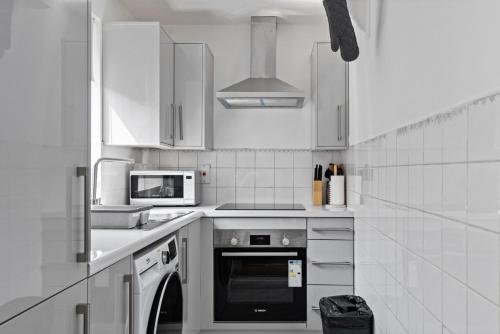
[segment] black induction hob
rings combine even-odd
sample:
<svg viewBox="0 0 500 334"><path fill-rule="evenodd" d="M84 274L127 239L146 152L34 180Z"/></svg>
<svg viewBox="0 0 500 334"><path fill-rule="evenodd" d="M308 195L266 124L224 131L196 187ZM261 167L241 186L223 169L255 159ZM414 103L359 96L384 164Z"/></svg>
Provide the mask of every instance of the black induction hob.
<svg viewBox="0 0 500 334"><path fill-rule="evenodd" d="M305 208L302 204L294 203L277 204L269 203L226 203L216 208L216 210L305 210Z"/></svg>

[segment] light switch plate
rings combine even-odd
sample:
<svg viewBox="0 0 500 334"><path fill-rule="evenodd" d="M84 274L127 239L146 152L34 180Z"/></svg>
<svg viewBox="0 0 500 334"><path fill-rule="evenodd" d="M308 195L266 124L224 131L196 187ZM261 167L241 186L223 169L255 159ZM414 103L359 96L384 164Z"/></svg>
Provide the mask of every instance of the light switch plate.
<svg viewBox="0 0 500 334"><path fill-rule="evenodd" d="M209 164L204 164L200 166L201 179L201 183L204 184L209 184L211 180L210 171L211 173L211 165Z"/></svg>

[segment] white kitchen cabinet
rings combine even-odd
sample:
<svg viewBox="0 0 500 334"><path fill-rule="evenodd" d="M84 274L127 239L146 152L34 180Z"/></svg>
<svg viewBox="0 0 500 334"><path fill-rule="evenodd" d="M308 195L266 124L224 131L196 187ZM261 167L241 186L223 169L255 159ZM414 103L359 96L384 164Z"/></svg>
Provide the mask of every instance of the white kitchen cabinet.
<svg viewBox="0 0 500 334"><path fill-rule="evenodd" d="M88 318L82 314L77 314L77 305L81 305L81 310L88 310L87 306L87 281L84 280L76 284L37 305L0 326L0 333L5 334L23 334L27 333L48 334L73 334L84 333L83 329L85 325L83 321L88 321Z"/></svg>
<svg viewBox="0 0 500 334"><path fill-rule="evenodd" d="M176 110L175 117L175 137L174 144L176 148L187 149L211 149L213 146L213 100L214 96L213 79L213 56L207 45L203 43L175 43L175 106Z"/></svg>
<svg viewBox="0 0 500 334"><path fill-rule="evenodd" d="M90 305L90 334L121 334L128 333L130 324L129 317L133 308L131 303L132 281L132 258L129 256L88 278L88 301Z"/></svg>
<svg viewBox="0 0 500 334"><path fill-rule="evenodd" d="M165 148L173 145L174 91L174 48L173 41L162 28L158 22L112 22L104 24L103 33L103 140L106 145Z"/></svg>
<svg viewBox="0 0 500 334"><path fill-rule="evenodd" d="M90 183L85 181L85 171L76 167L88 167L89 146L88 78L88 0L37 1L28 3L23 0L1 1L0 8L1 35L0 42L0 93L2 121L0 125L0 152L2 152L0 198L0 323L35 305L84 279L87 273L87 262L84 254L85 234L84 214L89 208L85 206L84 187ZM34 326L34 331L17 331L16 333L42 333L43 326ZM65 331L47 330L46 333L70 333ZM59 311L54 308L57 304L52 304L52 312ZM47 318L51 315L47 307ZM27 321L33 319L26 316Z"/></svg>
<svg viewBox="0 0 500 334"><path fill-rule="evenodd" d="M311 80L312 132L312 148L317 150L330 149L343 149L347 148L348 142L348 64L342 60L338 52L336 53L332 52L329 42L318 42L314 43L311 58Z"/></svg>
<svg viewBox="0 0 500 334"><path fill-rule="evenodd" d="M200 306L201 294L201 254L200 250L201 232L200 220L191 223L187 226L179 230L179 238L181 261L179 268L180 269L183 295L183 334L198 334L200 331L200 314L201 310Z"/></svg>

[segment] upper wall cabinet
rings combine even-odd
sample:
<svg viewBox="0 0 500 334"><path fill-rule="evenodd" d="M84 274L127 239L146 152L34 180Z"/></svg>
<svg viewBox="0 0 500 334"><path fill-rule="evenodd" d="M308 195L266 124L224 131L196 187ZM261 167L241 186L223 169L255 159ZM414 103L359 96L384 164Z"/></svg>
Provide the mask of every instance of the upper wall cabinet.
<svg viewBox="0 0 500 334"><path fill-rule="evenodd" d="M343 61L338 53L333 53L328 42L318 42L314 44L311 59L312 68L311 75L312 80L311 91L312 117L312 148L317 150L328 149L347 149L348 141L348 67L347 63Z"/></svg>
<svg viewBox="0 0 500 334"><path fill-rule="evenodd" d="M106 145L141 147L196 149L208 149L212 147L213 107L213 56L205 44L174 44L173 40L167 35L158 22L112 22L104 25L103 34L103 138Z"/></svg>
<svg viewBox="0 0 500 334"><path fill-rule="evenodd" d="M103 25L103 139L105 144L110 145L148 147L161 147L173 145L173 120L174 102L173 98L174 52L174 45L172 40L162 29L158 22L114 22Z"/></svg>
<svg viewBox="0 0 500 334"><path fill-rule="evenodd" d="M175 125L174 129L175 137L174 144L176 148L187 149L211 149L213 146L213 106L214 102L213 73L213 56L207 45L203 43L175 43L175 100Z"/></svg>

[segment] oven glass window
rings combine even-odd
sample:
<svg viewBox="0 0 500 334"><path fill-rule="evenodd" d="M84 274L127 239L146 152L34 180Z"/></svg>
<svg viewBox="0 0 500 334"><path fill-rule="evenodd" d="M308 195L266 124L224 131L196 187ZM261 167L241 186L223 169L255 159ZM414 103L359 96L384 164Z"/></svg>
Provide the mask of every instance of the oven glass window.
<svg viewBox="0 0 500 334"><path fill-rule="evenodd" d="M135 198L139 199L144 198L183 198L184 194L183 193L184 175L131 175L131 198Z"/></svg>
<svg viewBox="0 0 500 334"><path fill-rule="evenodd" d="M283 249L262 248L236 249L215 249L214 266L214 297L215 321L306 321L306 286L305 249L286 249L286 253L297 255L282 256ZM302 286L294 287L289 287L289 260L302 260ZM272 254L278 252L277 256Z"/></svg>

